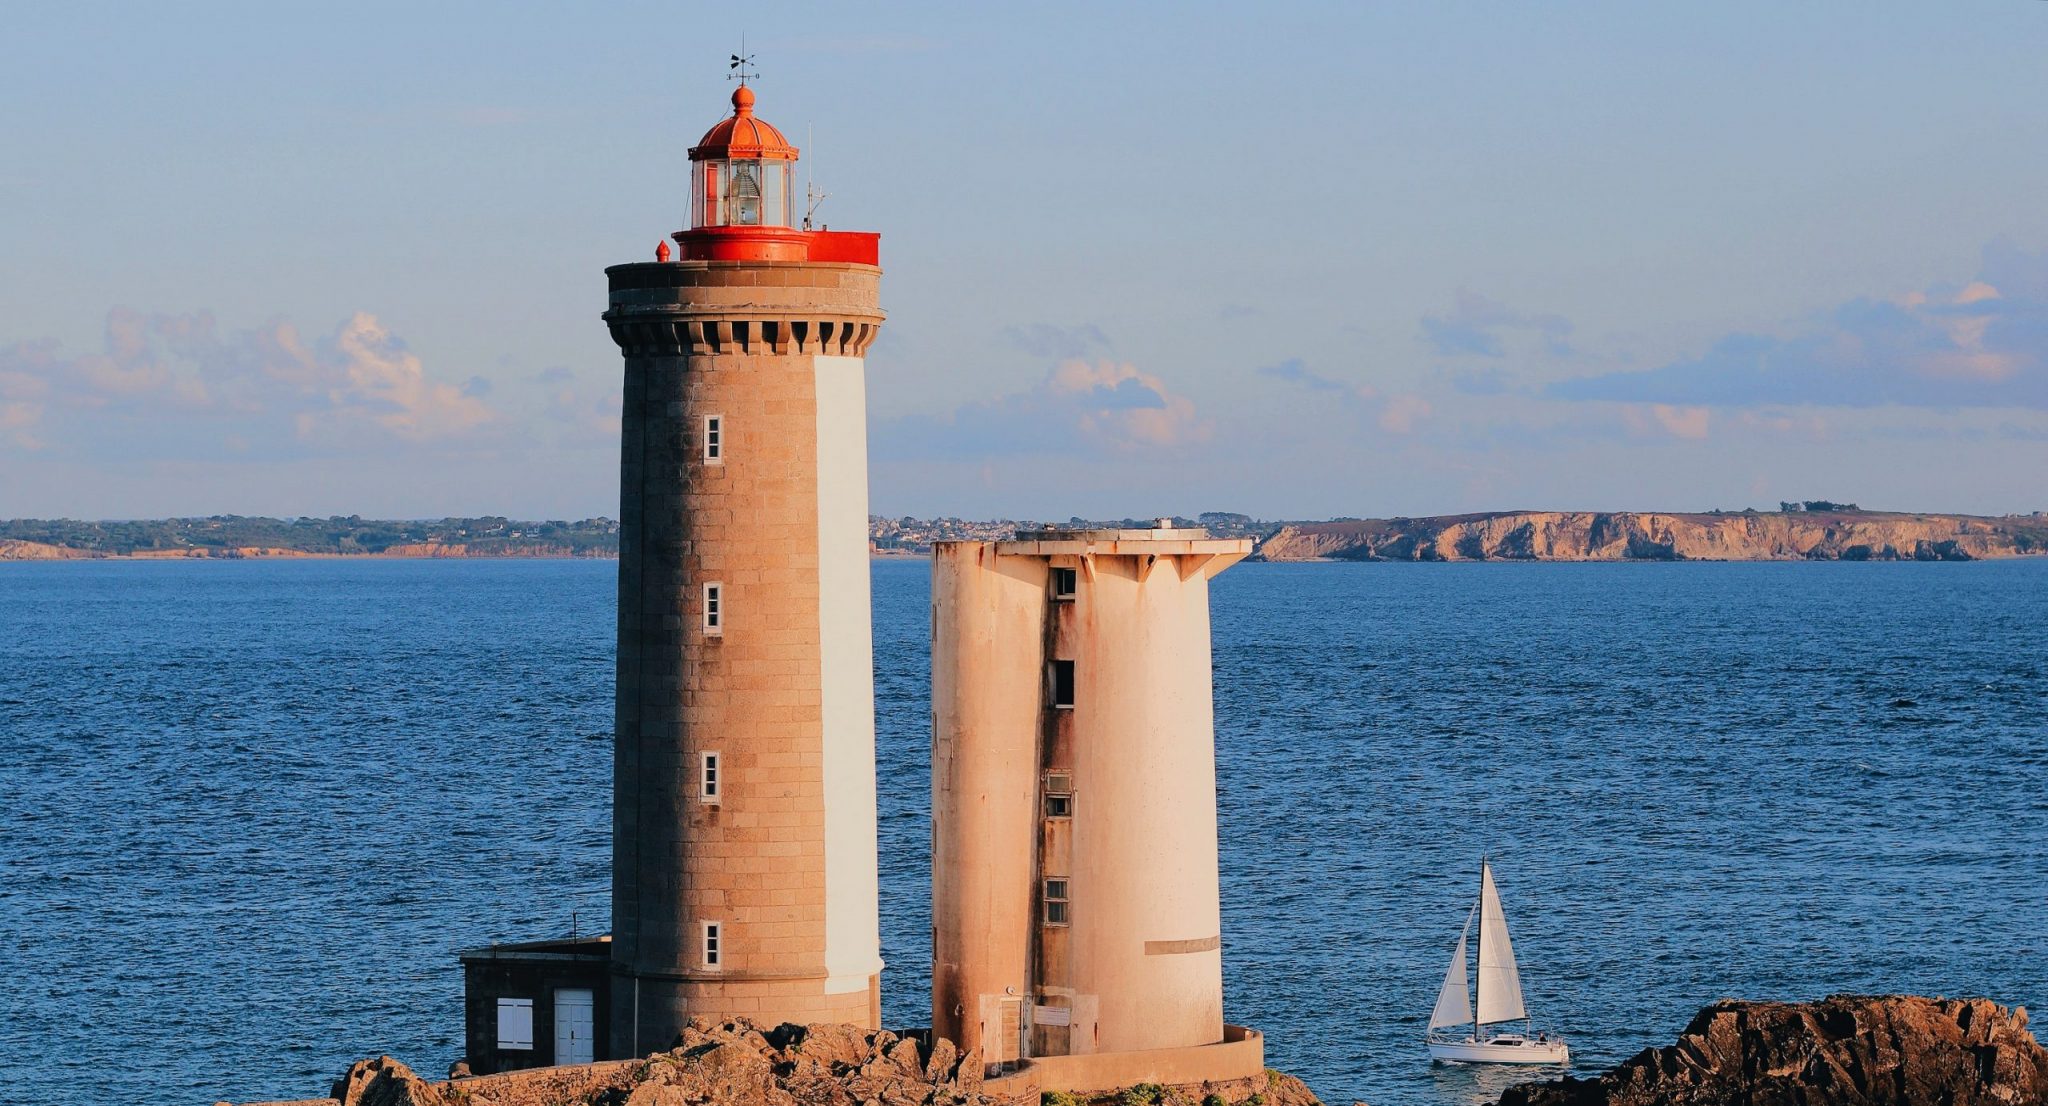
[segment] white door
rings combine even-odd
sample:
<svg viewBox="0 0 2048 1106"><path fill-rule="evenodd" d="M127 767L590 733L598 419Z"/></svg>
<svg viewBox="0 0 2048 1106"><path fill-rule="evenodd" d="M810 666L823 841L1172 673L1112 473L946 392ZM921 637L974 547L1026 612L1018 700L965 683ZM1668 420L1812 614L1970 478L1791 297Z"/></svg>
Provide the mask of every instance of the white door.
<svg viewBox="0 0 2048 1106"><path fill-rule="evenodd" d="M559 989L554 992L555 1064L586 1064L594 1061L593 1042L593 991L585 989Z"/></svg>

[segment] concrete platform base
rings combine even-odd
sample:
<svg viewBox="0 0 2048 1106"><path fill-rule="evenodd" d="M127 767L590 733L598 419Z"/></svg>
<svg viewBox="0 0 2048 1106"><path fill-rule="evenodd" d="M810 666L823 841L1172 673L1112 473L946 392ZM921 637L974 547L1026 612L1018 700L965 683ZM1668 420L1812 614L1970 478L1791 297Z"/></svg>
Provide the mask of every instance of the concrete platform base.
<svg viewBox="0 0 2048 1106"><path fill-rule="evenodd" d="M1040 1057L1025 1061L1018 1070L986 1081L984 1090L990 1095L1029 1101L1045 1091L1084 1093L1104 1092L1145 1083L1179 1086L1228 1082L1259 1077L1265 1072L1263 1033L1246 1027L1226 1025L1223 1041L1214 1044L1154 1050Z"/></svg>

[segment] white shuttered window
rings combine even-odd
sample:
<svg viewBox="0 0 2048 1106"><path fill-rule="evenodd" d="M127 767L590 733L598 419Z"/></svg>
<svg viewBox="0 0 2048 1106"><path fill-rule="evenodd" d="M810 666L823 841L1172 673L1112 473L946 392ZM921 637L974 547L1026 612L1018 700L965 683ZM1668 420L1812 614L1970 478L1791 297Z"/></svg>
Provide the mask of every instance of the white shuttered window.
<svg viewBox="0 0 2048 1106"><path fill-rule="evenodd" d="M500 998L497 1002L497 1047L501 1050L531 1050L533 1046L533 1000L528 998Z"/></svg>

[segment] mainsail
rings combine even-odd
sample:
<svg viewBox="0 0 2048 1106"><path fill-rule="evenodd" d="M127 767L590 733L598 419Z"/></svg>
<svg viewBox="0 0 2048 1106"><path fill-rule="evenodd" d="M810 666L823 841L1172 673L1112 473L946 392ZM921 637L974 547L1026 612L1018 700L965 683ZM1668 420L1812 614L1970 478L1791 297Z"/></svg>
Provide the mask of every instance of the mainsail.
<svg viewBox="0 0 2048 1106"><path fill-rule="evenodd" d="M1429 1029L1473 1023L1473 1018L1467 960L1467 940L1472 924L1472 914L1468 914L1468 918L1457 942L1457 946L1429 1023Z"/></svg>
<svg viewBox="0 0 2048 1106"><path fill-rule="evenodd" d="M1519 981L1519 976L1503 911L1489 866L1483 862L1475 1016L1480 1024L1524 1019L1528 1017Z"/></svg>

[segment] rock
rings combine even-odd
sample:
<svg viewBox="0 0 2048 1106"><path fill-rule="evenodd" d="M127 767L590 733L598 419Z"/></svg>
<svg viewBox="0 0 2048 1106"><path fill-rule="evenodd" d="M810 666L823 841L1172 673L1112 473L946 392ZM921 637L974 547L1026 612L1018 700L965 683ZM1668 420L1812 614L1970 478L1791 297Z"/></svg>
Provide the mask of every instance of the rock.
<svg viewBox="0 0 2048 1106"><path fill-rule="evenodd" d="M933 1041L929 1058L924 1069L924 1081L936 1084L952 1077L960 1059L957 1047L948 1039L938 1038Z"/></svg>
<svg viewBox="0 0 2048 1106"><path fill-rule="evenodd" d="M473 1073L469 1065L463 1060L456 1060L450 1067L447 1077L451 1080L471 1077Z"/></svg>
<svg viewBox="0 0 2048 1106"><path fill-rule="evenodd" d="M799 1037L786 1047L789 1052L820 1063L835 1071L858 1067L868 1060L870 1051L867 1034L853 1025L828 1023L808 1026L782 1026L779 1031L795 1030Z"/></svg>
<svg viewBox="0 0 2048 1106"><path fill-rule="evenodd" d="M1322 1106L1321 1102L1311 1089L1301 1080L1295 1077L1269 1069L1266 1074L1268 1085L1263 1097L1268 1106ZM1362 1102L1353 1106L1365 1106Z"/></svg>
<svg viewBox="0 0 2048 1106"><path fill-rule="evenodd" d="M373 1060L358 1061L333 1087L329 1095L343 1106L448 1106L446 1098L436 1087L417 1077L407 1066L387 1055Z"/></svg>
<svg viewBox="0 0 2048 1106"><path fill-rule="evenodd" d="M882 1055L909 1080L923 1080L925 1065L920 1055L917 1041L910 1038L902 1038L884 1050Z"/></svg>
<svg viewBox="0 0 2048 1106"><path fill-rule="evenodd" d="M1833 996L1815 1003L1724 1001L1701 1011L1673 1046L1646 1050L1596 1079L1523 1084L1509 1088L1499 1106L1854 1106L2027 1106L2048 1103L2048 1054L2027 1029L2027 1014L1983 999L1949 1000L1907 996Z"/></svg>
<svg viewBox="0 0 2048 1106"><path fill-rule="evenodd" d="M953 1084L959 1093L971 1097L978 1097L984 1092L987 1066L982 1057L979 1046L975 1050L964 1052L956 1064L952 1078Z"/></svg>
<svg viewBox="0 0 2048 1106"><path fill-rule="evenodd" d="M771 1052L760 1034L749 1029L728 1040L718 1040L679 1054L685 1073L702 1081L706 1098L713 1102L735 1106L796 1106L796 1099L779 1084Z"/></svg>

